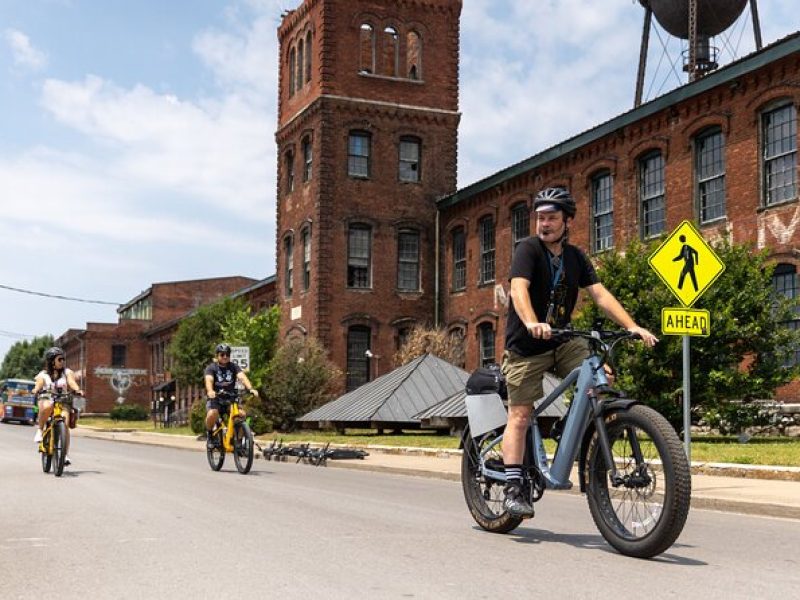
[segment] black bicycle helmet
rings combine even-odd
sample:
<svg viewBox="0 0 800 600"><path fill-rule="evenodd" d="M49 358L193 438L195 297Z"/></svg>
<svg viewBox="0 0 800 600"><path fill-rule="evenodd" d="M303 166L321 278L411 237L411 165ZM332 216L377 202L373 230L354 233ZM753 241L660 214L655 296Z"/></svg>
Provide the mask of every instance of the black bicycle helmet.
<svg viewBox="0 0 800 600"><path fill-rule="evenodd" d="M45 361L49 364L53 363L58 356L64 357L65 355L64 351L59 347L52 347L45 351L44 357Z"/></svg>
<svg viewBox="0 0 800 600"><path fill-rule="evenodd" d="M215 353L218 354L225 354L230 355L231 353L231 348L228 344L221 343L216 346Z"/></svg>
<svg viewBox="0 0 800 600"><path fill-rule="evenodd" d="M537 194L534 200L534 210L537 210L540 206L551 205L562 211L566 217L574 217L577 211L575 200L565 188L559 187L550 187L542 190Z"/></svg>

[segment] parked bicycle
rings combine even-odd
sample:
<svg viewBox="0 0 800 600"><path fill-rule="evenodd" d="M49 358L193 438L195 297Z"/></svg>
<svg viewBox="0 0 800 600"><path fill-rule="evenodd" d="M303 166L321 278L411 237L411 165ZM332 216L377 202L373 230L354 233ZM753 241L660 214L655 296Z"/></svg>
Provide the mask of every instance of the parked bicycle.
<svg viewBox="0 0 800 600"><path fill-rule="evenodd" d="M618 342L635 338L629 332L592 330L553 330L554 335L587 338L591 349L590 355L541 401L533 413L527 433L524 466L524 489L532 503L539 500L546 489L569 489L573 485L569 478L574 462L579 461L578 475L581 492L586 493L590 511L597 528L609 544L625 555L646 559L664 552L680 535L688 515L691 491L690 468L678 436L667 420L655 410L611 388L603 366L607 358L612 365L614 348ZM508 514L503 507L505 476L501 446L505 421L505 409L498 393L467 396L469 424L463 435L462 484L466 502L473 517L480 527L490 532L507 533L518 527L523 519ZM561 423L559 439L552 460L547 457L537 417L569 388L573 394L567 413Z"/></svg>
<svg viewBox="0 0 800 600"><path fill-rule="evenodd" d="M213 448L207 446L207 456L210 467L215 471L219 471L223 465L226 453L232 453L237 470L242 474L247 474L251 469L254 457L254 443L252 431L245 420L239 407L242 394L240 390L233 392L218 392L216 398L220 406L220 417L211 433L211 437L214 441Z"/></svg>
<svg viewBox="0 0 800 600"><path fill-rule="evenodd" d="M68 442L67 431L68 421L73 409L73 394L68 392L44 392L39 395L40 400L53 400L53 412L46 422L42 434L42 440L39 445L39 451L41 455L42 468L44 473L49 473L52 466L55 477L61 477L65 466Z"/></svg>

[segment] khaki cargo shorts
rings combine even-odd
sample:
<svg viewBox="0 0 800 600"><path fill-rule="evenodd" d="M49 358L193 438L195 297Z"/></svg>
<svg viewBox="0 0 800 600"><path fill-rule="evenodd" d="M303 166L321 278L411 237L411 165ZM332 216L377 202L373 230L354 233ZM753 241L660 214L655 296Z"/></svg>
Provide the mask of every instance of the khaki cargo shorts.
<svg viewBox="0 0 800 600"><path fill-rule="evenodd" d="M531 406L544 396L542 381L545 371L554 372L559 378L564 378L586 358L590 352L587 340L579 338L573 338L558 346L555 350L528 357L521 356L507 349L504 353L502 367L502 371L506 378L509 401L509 405Z"/></svg>

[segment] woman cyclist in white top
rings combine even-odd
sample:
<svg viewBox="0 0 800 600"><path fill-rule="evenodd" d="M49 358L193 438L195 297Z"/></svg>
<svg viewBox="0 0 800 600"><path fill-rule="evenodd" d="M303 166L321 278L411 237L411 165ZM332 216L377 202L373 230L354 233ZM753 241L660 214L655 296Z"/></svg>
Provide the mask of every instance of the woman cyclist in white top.
<svg viewBox="0 0 800 600"><path fill-rule="evenodd" d="M52 347L45 352L44 359L44 369L35 377L35 385L32 392L36 397L41 392L61 392L70 390L79 395L83 395L83 392L76 382L73 371L65 367L65 353L60 347ZM33 440L38 444L42 439L42 431L47 420L53 412L53 401L44 399L38 401L39 409L39 416L38 427ZM69 449L69 428L66 428L67 434L66 438L65 455ZM64 464L71 464L68 455Z"/></svg>

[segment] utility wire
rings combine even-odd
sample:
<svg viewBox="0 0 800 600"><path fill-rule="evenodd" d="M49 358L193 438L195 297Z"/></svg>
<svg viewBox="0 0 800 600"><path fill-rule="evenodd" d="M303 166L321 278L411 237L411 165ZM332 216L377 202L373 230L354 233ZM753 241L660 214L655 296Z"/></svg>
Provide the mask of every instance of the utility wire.
<svg viewBox="0 0 800 600"><path fill-rule="evenodd" d="M0 289L4 289L16 292L43 297L76 302L107 305L120 306L121 303L98 300L91 300L65 296L45 293L22 289L0 284Z"/></svg>
<svg viewBox="0 0 800 600"><path fill-rule="evenodd" d="M38 337L31 334L25 334L8 331L0 330L0 337L7 337L16 339L33 338Z"/></svg>

